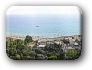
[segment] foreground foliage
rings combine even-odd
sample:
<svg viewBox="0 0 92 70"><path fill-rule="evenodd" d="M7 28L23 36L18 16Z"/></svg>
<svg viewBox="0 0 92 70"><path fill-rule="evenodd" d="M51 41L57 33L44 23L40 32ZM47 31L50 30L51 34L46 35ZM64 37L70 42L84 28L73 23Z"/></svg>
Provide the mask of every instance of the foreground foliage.
<svg viewBox="0 0 92 70"><path fill-rule="evenodd" d="M24 41L19 39L6 38L6 52L9 58L10 56L11 59L18 60L41 60L45 59L52 60L58 60L71 59L75 59L79 57L81 52L79 49L67 49L67 52L65 53L62 48L62 45L54 43L55 44L50 44L50 46L48 47L43 48L45 49L40 49L35 46L33 47L28 47L27 44L28 43L33 41L31 36L26 36L26 39ZM38 41L34 42L37 43L37 42Z"/></svg>

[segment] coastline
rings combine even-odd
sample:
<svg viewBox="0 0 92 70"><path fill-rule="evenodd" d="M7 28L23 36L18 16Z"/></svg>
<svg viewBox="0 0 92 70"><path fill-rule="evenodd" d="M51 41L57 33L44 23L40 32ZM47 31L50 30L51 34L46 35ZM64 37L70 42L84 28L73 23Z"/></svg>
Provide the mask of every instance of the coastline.
<svg viewBox="0 0 92 70"><path fill-rule="evenodd" d="M45 37L38 36L34 36L28 35L31 36L34 41L38 40L42 40L46 41L46 40L50 41L59 40L66 38L70 39L70 38L74 37L74 39L78 39L77 38L82 36L80 35L75 35L63 36L51 37L47 37L49 38ZM10 34L12 35L6 35L6 39L8 37L15 39L18 39L25 40L25 39L27 35L23 36L25 35L16 35Z"/></svg>

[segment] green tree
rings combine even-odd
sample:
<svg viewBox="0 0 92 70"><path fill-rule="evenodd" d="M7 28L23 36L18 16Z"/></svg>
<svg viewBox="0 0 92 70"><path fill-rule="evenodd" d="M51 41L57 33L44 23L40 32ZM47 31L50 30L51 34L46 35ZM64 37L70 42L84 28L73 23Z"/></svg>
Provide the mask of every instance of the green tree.
<svg viewBox="0 0 92 70"><path fill-rule="evenodd" d="M68 49L66 53L66 57L69 59L75 59L79 57L80 55L80 51L76 49Z"/></svg>
<svg viewBox="0 0 92 70"><path fill-rule="evenodd" d="M63 60L65 57L65 56L64 52L60 52L58 56L57 56L59 60Z"/></svg>
<svg viewBox="0 0 92 70"><path fill-rule="evenodd" d="M35 49L35 53L40 54L44 54L44 51L39 49Z"/></svg>
<svg viewBox="0 0 92 70"><path fill-rule="evenodd" d="M35 58L36 53L33 51L31 51L30 56Z"/></svg>
<svg viewBox="0 0 92 70"><path fill-rule="evenodd" d="M24 42L25 42L25 44L29 43L33 41L31 36L27 35Z"/></svg>

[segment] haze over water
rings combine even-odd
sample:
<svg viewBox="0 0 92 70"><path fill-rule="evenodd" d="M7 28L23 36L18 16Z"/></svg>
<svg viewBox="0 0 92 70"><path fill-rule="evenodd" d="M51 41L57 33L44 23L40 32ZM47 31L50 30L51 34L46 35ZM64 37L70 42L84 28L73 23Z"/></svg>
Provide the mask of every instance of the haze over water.
<svg viewBox="0 0 92 70"><path fill-rule="evenodd" d="M67 15L63 14L65 15L55 14L40 14L36 15L7 15L6 20L7 18L7 27L6 31L7 29L7 34L22 35L26 35L37 36L50 37L65 36L76 35L80 35L81 33L80 15L76 14L78 15L69 14Z"/></svg>

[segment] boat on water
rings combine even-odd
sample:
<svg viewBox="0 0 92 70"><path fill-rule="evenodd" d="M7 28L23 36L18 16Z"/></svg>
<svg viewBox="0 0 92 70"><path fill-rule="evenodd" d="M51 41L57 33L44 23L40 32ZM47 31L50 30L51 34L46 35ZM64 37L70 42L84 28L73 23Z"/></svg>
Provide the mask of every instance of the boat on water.
<svg viewBox="0 0 92 70"><path fill-rule="evenodd" d="M40 26L35 26L38 27Z"/></svg>

